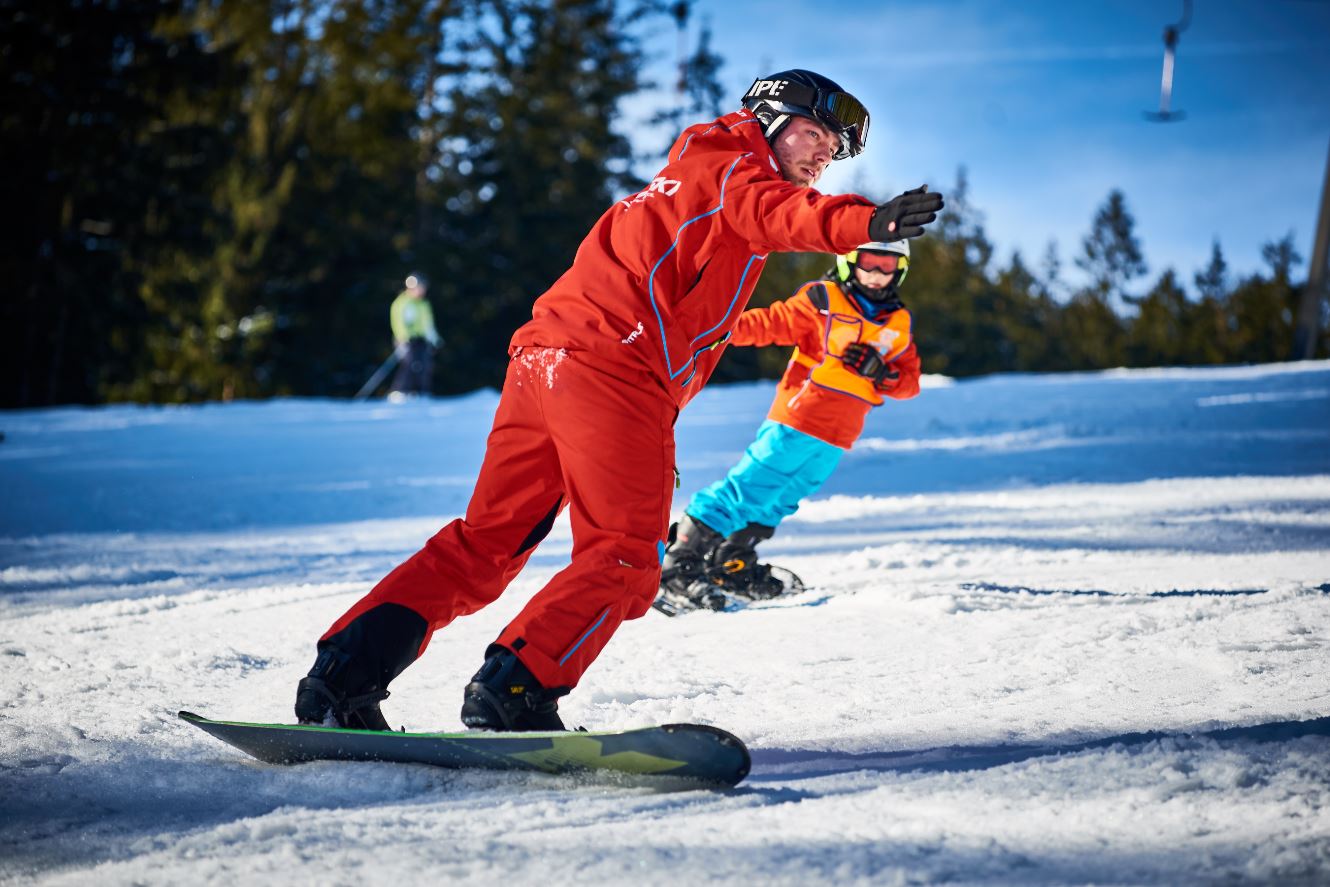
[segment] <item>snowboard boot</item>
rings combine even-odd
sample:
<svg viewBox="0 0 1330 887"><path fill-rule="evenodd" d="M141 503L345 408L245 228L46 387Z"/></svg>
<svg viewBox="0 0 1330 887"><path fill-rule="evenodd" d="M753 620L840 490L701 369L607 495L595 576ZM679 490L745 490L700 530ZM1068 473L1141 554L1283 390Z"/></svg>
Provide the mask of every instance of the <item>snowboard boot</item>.
<svg viewBox="0 0 1330 887"><path fill-rule="evenodd" d="M726 596L707 577L711 551L724 542L724 537L710 527L685 512L682 519L670 527L669 544L663 556L660 586L661 595L675 599L683 608L724 609Z"/></svg>
<svg viewBox="0 0 1330 887"><path fill-rule="evenodd" d="M379 703L388 697L387 684L405 669L417 656L429 630L426 620L410 608L386 602L363 612L341 630L320 642L318 656L308 675L299 682L295 706L298 723L368 730L391 730L380 711Z"/></svg>
<svg viewBox="0 0 1330 887"><path fill-rule="evenodd" d="M774 527L753 523L727 537L711 555L710 578L721 588L728 592L754 600L763 600L779 596L785 589L784 582L772 576L770 565L759 563L756 548L757 544L772 537L775 531Z"/></svg>
<svg viewBox="0 0 1330 887"><path fill-rule="evenodd" d="M299 724L303 724L367 730L391 730L379 709L379 702L388 697L389 693L370 682L356 666L350 656L332 645L321 648L310 674L299 682L294 710Z"/></svg>
<svg viewBox="0 0 1330 887"><path fill-rule="evenodd" d="M465 689L460 719L468 728L498 731L561 731L566 729L557 711L557 699L570 691L568 687L544 688L515 654L503 647L492 645L487 651L485 662Z"/></svg>

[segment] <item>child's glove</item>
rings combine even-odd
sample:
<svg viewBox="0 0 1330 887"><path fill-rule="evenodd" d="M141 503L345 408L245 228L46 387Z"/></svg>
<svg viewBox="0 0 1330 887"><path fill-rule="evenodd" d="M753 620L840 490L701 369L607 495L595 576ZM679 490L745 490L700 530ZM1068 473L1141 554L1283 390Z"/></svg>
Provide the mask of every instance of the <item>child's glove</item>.
<svg viewBox="0 0 1330 887"><path fill-rule="evenodd" d="M857 342L848 346L841 356L843 364L857 374L871 380L878 391L888 391L895 387L899 379L899 373L889 364L884 362L876 349L866 344Z"/></svg>
<svg viewBox="0 0 1330 887"><path fill-rule="evenodd" d="M900 383L900 373L888 365L884 367L884 373L874 380L874 389L880 393L886 394L896 389Z"/></svg>

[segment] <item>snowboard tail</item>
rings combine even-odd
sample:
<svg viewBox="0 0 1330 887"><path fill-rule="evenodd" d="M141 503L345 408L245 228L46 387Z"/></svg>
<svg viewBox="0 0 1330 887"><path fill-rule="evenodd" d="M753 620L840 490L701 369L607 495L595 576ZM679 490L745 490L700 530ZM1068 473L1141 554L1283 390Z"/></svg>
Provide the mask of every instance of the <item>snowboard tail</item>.
<svg viewBox="0 0 1330 887"><path fill-rule="evenodd" d="M746 746L727 731L705 725L677 724L610 732L568 732L502 733L479 731L448 733L397 733L299 725L280 725L212 720L183 710L178 717L259 760L271 763L295 763L319 760L368 761L425 764L455 769L475 768L559 773L581 771L616 773L636 777L670 777L723 786L734 786L747 775L752 763Z"/></svg>

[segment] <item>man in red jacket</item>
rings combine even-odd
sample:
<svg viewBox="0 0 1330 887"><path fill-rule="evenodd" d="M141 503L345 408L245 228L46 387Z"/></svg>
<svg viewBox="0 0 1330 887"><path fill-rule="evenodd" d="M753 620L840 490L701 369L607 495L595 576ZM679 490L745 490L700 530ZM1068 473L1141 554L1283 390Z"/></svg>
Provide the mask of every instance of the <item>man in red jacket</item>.
<svg viewBox="0 0 1330 887"><path fill-rule="evenodd" d="M608 208L579 247L571 268L534 304L533 317L510 340L511 359L480 474L465 516L447 525L333 624L319 641L316 663L299 685L295 709L300 722L389 730L379 708L389 682L422 653L435 630L494 601L519 572L562 510L568 508L573 536L572 562L538 592L486 650L484 664L463 692L462 722L470 727L498 730L563 730L557 708L623 621L644 615L656 595L674 482L673 426L679 410L707 381L771 251L847 252L866 240L898 240L919 235L944 203L923 186L879 206L857 195L826 196L811 188L832 160L857 156L865 145L870 115L858 101L822 75L794 69L755 81L738 111L685 130L670 152L668 164L645 188Z"/></svg>

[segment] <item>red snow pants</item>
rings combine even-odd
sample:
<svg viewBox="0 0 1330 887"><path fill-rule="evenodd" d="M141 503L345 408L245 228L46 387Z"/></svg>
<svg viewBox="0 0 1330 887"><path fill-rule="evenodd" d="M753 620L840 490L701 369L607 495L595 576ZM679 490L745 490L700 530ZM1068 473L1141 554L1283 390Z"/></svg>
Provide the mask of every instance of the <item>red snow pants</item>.
<svg viewBox="0 0 1330 887"><path fill-rule="evenodd" d="M367 610L387 602L405 606L425 618L429 628L415 655L423 653L433 631L494 601L520 571L563 507L569 508L573 545L570 565L554 576L495 640L516 654L545 688L574 687L622 622L645 615L657 592L674 479L674 422L678 409L648 373L607 363L586 352L527 346L513 353L476 486L465 516L448 524L348 611L323 635L325 641Z"/></svg>

